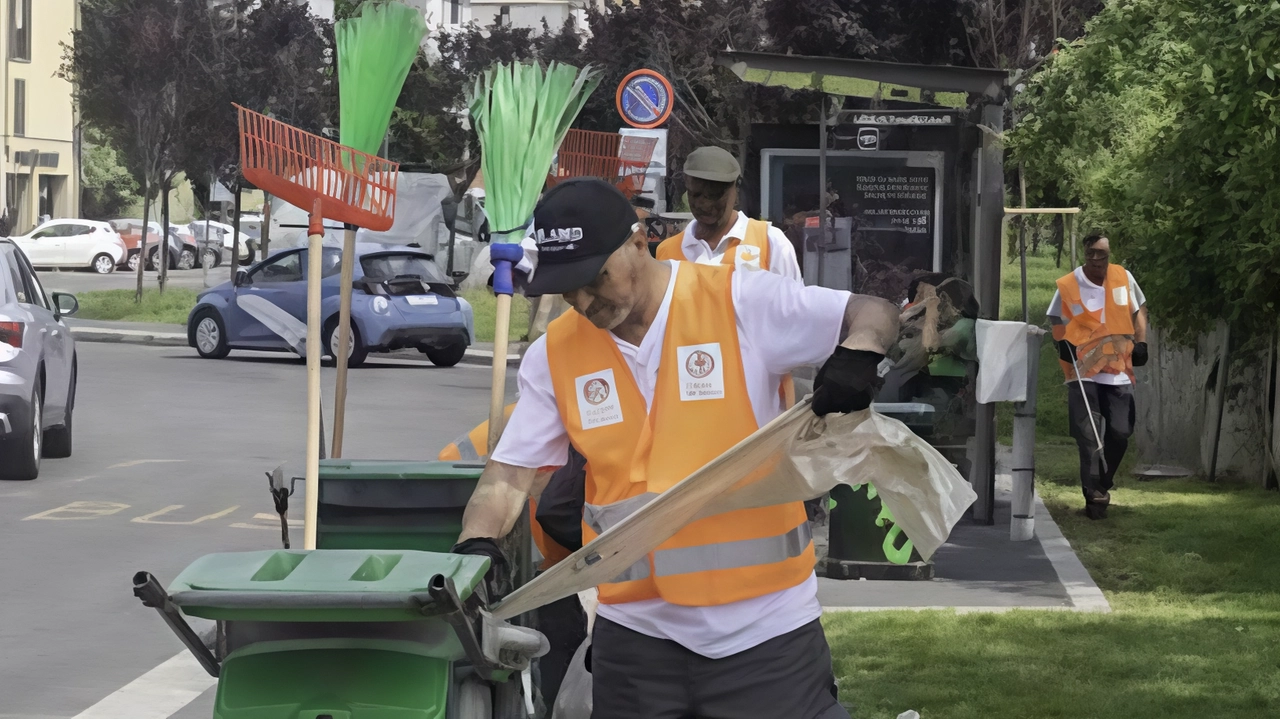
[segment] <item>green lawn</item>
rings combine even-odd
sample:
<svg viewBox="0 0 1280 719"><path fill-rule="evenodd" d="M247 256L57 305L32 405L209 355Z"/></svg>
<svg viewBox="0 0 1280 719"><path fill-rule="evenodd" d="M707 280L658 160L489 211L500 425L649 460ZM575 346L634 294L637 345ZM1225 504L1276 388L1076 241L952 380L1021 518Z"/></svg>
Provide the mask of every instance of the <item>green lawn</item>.
<svg viewBox="0 0 1280 719"><path fill-rule="evenodd" d="M1280 550L1280 494L1250 488L1210 484L1198 479L1139 482L1123 471L1107 521L1093 522L1082 517L1075 446L1066 435L1064 388L1055 363L1045 362L1041 380L1037 484L1039 493L1115 611L1107 615L1033 611L958 616L951 612L887 612L836 614L825 619L844 702L856 705L855 719L893 718L906 709L917 709L924 719L1094 719L1227 719L1277 716L1280 699L1280 573L1274 569ZM1048 257L1031 260L1033 323L1040 320L1052 292L1052 281L1062 273ZM1003 315L1010 320L1020 315L1016 263L1006 268Z"/></svg>
<svg viewBox="0 0 1280 719"><path fill-rule="evenodd" d="M493 342L495 333L496 299L492 292L487 289L473 289L460 293L472 306L474 315L476 342ZM519 341L528 334L530 302L526 298L517 295L512 298L512 305L509 341Z"/></svg>
<svg viewBox="0 0 1280 719"><path fill-rule="evenodd" d="M158 323L185 324L189 313L195 302L197 293L193 290L181 288L170 288L162 294L156 289L145 289L142 303L135 302L135 290L106 290L77 293L80 309L74 317L81 319Z"/></svg>
<svg viewBox="0 0 1280 719"><path fill-rule="evenodd" d="M134 290L112 290L84 292L77 295L81 309L75 316L82 319L184 324L191 309L195 305L196 291L173 287L162 295L155 289L145 290L142 304L134 302ZM473 307L477 342L493 342L496 307L496 298L487 290L470 290L462 294ZM528 332L530 303L527 299L518 296L513 298L510 337L512 341L521 340Z"/></svg>

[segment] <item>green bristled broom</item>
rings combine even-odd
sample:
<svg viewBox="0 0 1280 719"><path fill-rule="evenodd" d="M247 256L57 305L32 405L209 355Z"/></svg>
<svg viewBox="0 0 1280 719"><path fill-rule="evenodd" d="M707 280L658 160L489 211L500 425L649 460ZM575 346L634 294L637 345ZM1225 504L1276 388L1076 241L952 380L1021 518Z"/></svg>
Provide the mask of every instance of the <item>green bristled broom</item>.
<svg viewBox="0 0 1280 719"><path fill-rule="evenodd" d="M497 297L488 446L492 452L502 431L511 298L513 292L512 267L523 256L519 245L544 186L554 156L568 129L599 82L599 73L588 66L582 70L553 62L545 69L538 63L494 66L478 78L468 104L482 150L481 163L486 192L485 213L493 232L490 250L494 271L494 289Z"/></svg>
<svg viewBox="0 0 1280 719"><path fill-rule="evenodd" d="M394 0L365 0L359 15L339 22L335 25L340 103L340 143L370 155L377 155L388 130L391 117L401 90L427 31L425 22L420 12ZM356 228L349 225L345 229L341 271L339 320L336 348L347 348L350 343L350 316ZM347 392L347 351L334 350L337 368L332 457L341 457L344 432L345 401Z"/></svg>

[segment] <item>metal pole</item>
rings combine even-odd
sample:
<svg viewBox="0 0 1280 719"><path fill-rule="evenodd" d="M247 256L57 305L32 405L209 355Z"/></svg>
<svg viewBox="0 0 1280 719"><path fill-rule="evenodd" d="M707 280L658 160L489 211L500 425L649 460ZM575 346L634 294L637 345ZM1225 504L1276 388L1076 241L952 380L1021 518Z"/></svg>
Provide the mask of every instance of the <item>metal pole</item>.
<svg viewBox="0 0 1280 719"><path fill-rule="evenodd" d="M1223 417L1225 410L1226 394L1229 365L1230 325L1226 321L1221 321L1221 327L1220 334L1222 338L1222 344L1218 367L1216 386L1216 412L1214 426L1214 437L1209 470L1209 482L1216 482L1217 468L1219 454Z"/></svg>
<svg viewBox="0 0 1280 719"><path fill-rule="evenodd" d="M1070 216L1071 222L1070 240L1071 244L1071 262L1073 269L1077 266L1077 220L1075 215Z"/></svg>
<svg viewBox="0 0 1280 719"><path fill-rule="evenodd" d="M819 162L819 240L817 244L817 276L815 284L821 286L826 286L824 282L825 257L827 252L827 210L828 206L826 189L827 181L827 130L826 111L827 95L823 94L820 101L820 121L819 125L820 133Z"/></svg>
<svg viewBox="0 0 1280 719"><path fill-rule="evenodd" d="M974 208L978 218L975 242L975 290L983 319L999 319L1000 279L1002 248L1001 228L1004 211L1004 187L1003 152L995 138L1004 130L1004 104L991 103L983 107L981 121L993 133L983 132L980 160L981 183L977 189L978 206ZM994 523L995 423L995 403L977 405L975 412L974 452L970 480L978 497L973 509L975 521L986 525Z"/></svg>
<svg viewBox="0 0 1280 719"><path fill-rule="evenodd" d="M1027 326L1027 388L1026 401L1014 404L1012 469L1012 492L1010 537L1011 541L1024 541L1032 539L1034 535L1034 466L1038 377L1038 365L1044 330L1038 327Z"/></svg>
<svg viewBox="0 0 1280 719"><path fill-rule="evenodd" d="M1027 273L1026 243L1025 220L1025 215L1020 223L1019 232L1021 283L1022 321L1029 324Z"/></svg>
<svg viewBox="0 0 1280 719"><path fill-rule="evenodd" d="M351 341L351 306L356 229L352 224L345 227L341 264L339 318L337 333L337 349L333 349L336 368L336 379L333 436L331 457L338 458L342 456L345 422L345 406L348 382L348 348Z"/></svg>
<svg viewBox="0 0 1280 719"><path fill-rule="evenodd" d="M307 372L307 428L305 474L304 550L316 550L317 538L319 457L322 450L320 401L321 397L320 368L321 348L320 344L322 251L323 225L320 200L316 199L313 204L309 222L307 301L307 332L305 348Z"/></svg>

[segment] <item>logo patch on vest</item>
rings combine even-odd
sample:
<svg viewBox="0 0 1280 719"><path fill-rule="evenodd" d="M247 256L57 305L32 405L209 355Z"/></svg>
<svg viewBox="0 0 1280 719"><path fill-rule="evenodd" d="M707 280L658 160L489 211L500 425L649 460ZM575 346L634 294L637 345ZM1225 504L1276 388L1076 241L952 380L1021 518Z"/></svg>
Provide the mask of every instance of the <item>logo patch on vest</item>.
<svg viewBox="0 0 1280 719"><path fill-rule="evenodd" d="M1128 288L1125 286L1120 286L1112 289L1114 303L1118 306L1124 306L1128 305Z"/></svg>
<svg viewBox="0 0 1280 719"><path fill-rule="evenodd" d="M757 270L762 269L761 264L761 253L759 248L748 245L740 245L736 248L735 265L736 269Z"/></svg>
<svg viewBox="0 0 1280 719"><path fill-rule="evenodd" d="M582 429L588 429L616 424L623 421L621 405L616 390L616 385L612 368L603 371L575 378L576 394Z"/></svg>
<svg viewBox="0 0 1280 719"><path fill-rule="evenodd" d="M680 400L685 401L723 399L725 395L721 351L719 342L700 345L677 347L678 375L680 387Z"/></svg>

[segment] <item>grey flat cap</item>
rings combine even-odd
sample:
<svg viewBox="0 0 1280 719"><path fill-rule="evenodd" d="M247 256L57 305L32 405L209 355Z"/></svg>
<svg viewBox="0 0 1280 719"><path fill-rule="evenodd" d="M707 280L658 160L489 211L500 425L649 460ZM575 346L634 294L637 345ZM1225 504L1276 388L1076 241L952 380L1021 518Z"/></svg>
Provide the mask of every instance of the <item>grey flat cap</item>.
<svg viewBox="0 0 1280 719"><path fill-rule="evenodd" d="M719 147L711 146L705 146L696 149L687 156L682 170L686 176L717 182L736 182L742 170L736 158L729 152Z"/></svg>

